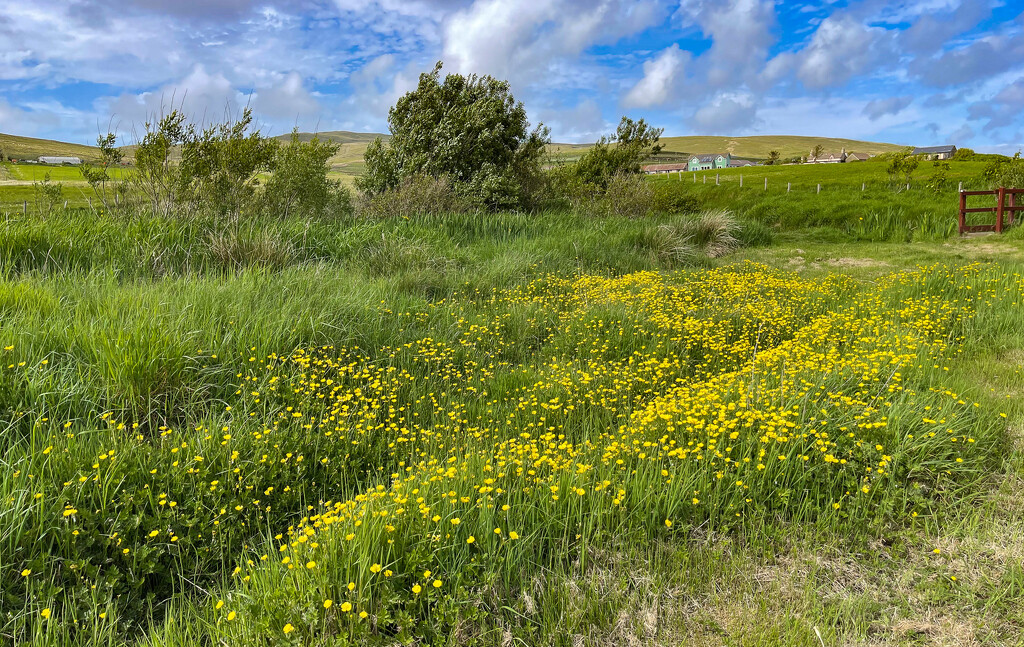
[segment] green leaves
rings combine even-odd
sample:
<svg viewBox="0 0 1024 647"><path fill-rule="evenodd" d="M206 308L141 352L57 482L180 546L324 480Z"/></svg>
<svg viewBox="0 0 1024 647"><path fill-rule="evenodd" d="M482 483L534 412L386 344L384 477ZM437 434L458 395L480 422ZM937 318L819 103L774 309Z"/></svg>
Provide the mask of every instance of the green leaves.
<svg viewBox="0 0 1024 647"><path fill-rule="evenodd" d="M416 175L450 178L457 193L472 197L488 208L521 208L529 205L537 188L541 161L549 130L540 124L531 130L523 104L514 100L507 82L488 76L450 74L440 80L441 62L430 73L421 75L417 89L404 95L388 113L392 139L386 144L378 139L369 146L364 156L366 172L356 185L365 193L376 195L395 188L404 180Z"/></svg>

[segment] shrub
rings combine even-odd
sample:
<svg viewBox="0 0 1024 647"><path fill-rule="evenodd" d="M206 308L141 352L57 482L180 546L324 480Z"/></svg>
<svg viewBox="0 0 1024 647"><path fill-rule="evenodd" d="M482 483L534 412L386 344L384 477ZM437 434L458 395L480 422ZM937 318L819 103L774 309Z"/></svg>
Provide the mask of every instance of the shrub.
<svg viewBox="0 0 1024 647"><path fill-rule="evenodd" d="M310 217L318 217L326 215L350 215L352 210L351 193L339 181L329 179L327 175L330 169L329 160L338 151L338 145L328 141L322 141L315 137L307 142L300 141L297 130L292 133L290 143L277 149L273 173L266 182L263 192L264 209L270 214L282 218L297 214Z"/></svg>
<svg viewBox="0 0 1024 647"><path fill-rule="evenodd" d="M404 179L399 185L376 194L364 195L359 204L359 215L370 218L410 218L418 215L452 213L465 213L473 210L472 202L455 191L448 177L433 177L426 175L416 175Z"/></svg>
<svg viewBox="0 0 1024 647"><path fill-rule="evenodd" d="M1024 160L1019 152L1012 158L1004 158L993 161L985 168L983 175L985 179L989 181L992 187L1024 188Z"/></svg>
<svg viewBox="0 0 1024 647"><path fill-rule="evenodd" d="M700 200L686 189L681 182L652 182L651 185L654 195L653 209L658 212L674 214L687 213L694 213L700 210Z"/></svg>
<svg viewBox="0 0 1024 647"><path fill-rule="evenodd" d="M649 157L655 155L661 151L663 145L657 144L664 129L650 127L643 119L636 121L623 116L615 134L612 138L601 137L571 168L573 174L582 182L594 185L603 190L607 189L617 176L641 173L641 163Z"/></svg>
<svg viewBox="0 0 1024 647"><path fill-rule="evenodd" d="M622 174L618 174L611 178L604 193L594 203L594 213L605 216L618 216L634 219L643 217L651 213L654 203L654 194L650 185L642 176Z"/></svg>
<svg viewBox="0 0 1024 647"><path fill-rule="evenodd" d="M524 105L514 100L507 82L484 76L450 74L440 81L442 63L438 63L430 74L421 74L417 88L403 96L389 112L390 141L375 140L365 151L366 172L357 182L357 188L373 197L398 187L402 181L417 175L449 178L452 188L463 195L476 197L484 206L495 209L529 207L532 203L532 192L539 185L540 165L549 131L541 125L530 130Z"/></svg>

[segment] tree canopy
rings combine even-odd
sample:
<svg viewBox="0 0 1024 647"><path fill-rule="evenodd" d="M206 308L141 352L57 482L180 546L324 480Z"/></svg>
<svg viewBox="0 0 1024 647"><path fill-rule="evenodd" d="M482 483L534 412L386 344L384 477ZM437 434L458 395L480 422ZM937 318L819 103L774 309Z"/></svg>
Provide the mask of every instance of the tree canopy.
<svg viewBox="0 0 1024 647"><path fill-rule="evenodd" d="M523 104L514 99L508 83L488 76L449 74L442 79L440 61L430 73L421 74L416 88L399 99L389 112L388 123L392 137L387 143L378 138L367 149L365 155L366 171L356 184L363 191L372 195L382 193L418 175L447 178L456 190L491 208L518 208L528 205L539 182L541 162L550 131L541 124L531 129Z"/></svg>

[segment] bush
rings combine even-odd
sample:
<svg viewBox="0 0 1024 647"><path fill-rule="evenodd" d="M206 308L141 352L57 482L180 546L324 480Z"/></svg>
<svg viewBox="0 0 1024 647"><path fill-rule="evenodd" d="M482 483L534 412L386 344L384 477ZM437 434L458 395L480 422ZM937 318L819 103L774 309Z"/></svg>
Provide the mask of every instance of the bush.
<svg viewBox="0 0 1024 647"><path fill-rule="evenodd" d="M277 150L273 173L266 182L263 192L264 209L271 215L283 218L297 214L309 217L320 217L326 215L351 215L352 201L350 191L338 181L329 179L327 175L330 169L329 160L338 151L338 145L328 141L321 141L316 137L307 142L300 141L297 130L292 133L291 141Z"/></svg>
<svg viewBox="0 0 1024 647"><path fill-rule="evenodd" d="M686 189L681 182L650 182L654 195L653 209L658 212L671 214L694 213L700 210L700 200Z"/></svg>
<svg viewBox="0 0 1024 647"><path fill-rule="evenodd" d="M1012 158L1005 158L992 161L985 169L983 175L985 179L989 181L992 187L1024 188L1024 160L1019 152Z"/></svg>
<svg viewBox="0 0 1024 647"><path fill-rule="evenodd" d="M654 193L650 185L642 176L622 174L617 174L611 178L604 193L593 203L594 214L605 216L618 216L634 219L643 217L651 213L654 203Z"/></svg>
<svg viewBox="0 0 1024 647"><path fill-rule="evenodd" d="M363 217L380 219L389 218L409 218L420 215L452 213L465 213L474 210L472 202L454 190L452 184L447 177L433 177L426 175L416 175L404 179L400 184L377 194L362 195L358 209L359 213Z"/></svg>
<svg viewBox="0 0 1024 647"><path fill-rule="evenodd" d="M357 187L368 195L377 196L399 187L400 183L414 176L447 177L453 190L491 209L513 209L533 206L534 191L539 187L540 164L548 138L548 130L541 125L530 130L523 103L514 101L507 82L488 76L450 74L440 81L441 62L430 73L421 74L417 88L403 96L389 112L390 141L375 140L365 151L366 173L357 180Z"/></svg>

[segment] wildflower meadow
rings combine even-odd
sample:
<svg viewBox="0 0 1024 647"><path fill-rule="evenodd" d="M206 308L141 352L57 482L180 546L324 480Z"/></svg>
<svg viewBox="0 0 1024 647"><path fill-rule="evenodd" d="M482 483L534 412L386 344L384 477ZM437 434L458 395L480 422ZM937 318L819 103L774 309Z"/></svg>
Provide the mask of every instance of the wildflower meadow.
<svg viewBox="0 0 1024 647"><path fill-rule="evenodd" d="M965 395L949 369L976 351L978 337L1009 334L1019 322L1024 277L995 264L933 264L889 271L867 281L836 271L809 275L733 259L713 267L620 273L536 272L530 280L486 288L468 282L442 299L383 298L365 308L383 332L342 342L311 334L275 349L253 337L261 325L226 313L201 334L150 327L109 343L137 349L171 335L180 356L132 363L150 381L181 379L182 389L143 398L108 378L69 394L68 383L87 379L92 350L49 331L64 347L46 349L23 326L70 307L68 329L80 325L84 307L23 280L10 280L0 294L0 390L6 423L0 514L0 637L9 644L123 645L576 644L595 625L614 633L611 645L659 638L649 619L622 617L614 605L638 585L628 574L661 570L662 550L710 533L737 538L801 527L836 536L870 538L889 528L941 524L986 480L1005 441L1005 413ZM604 594L585 587L593 572L624 574Z"/></svg>

